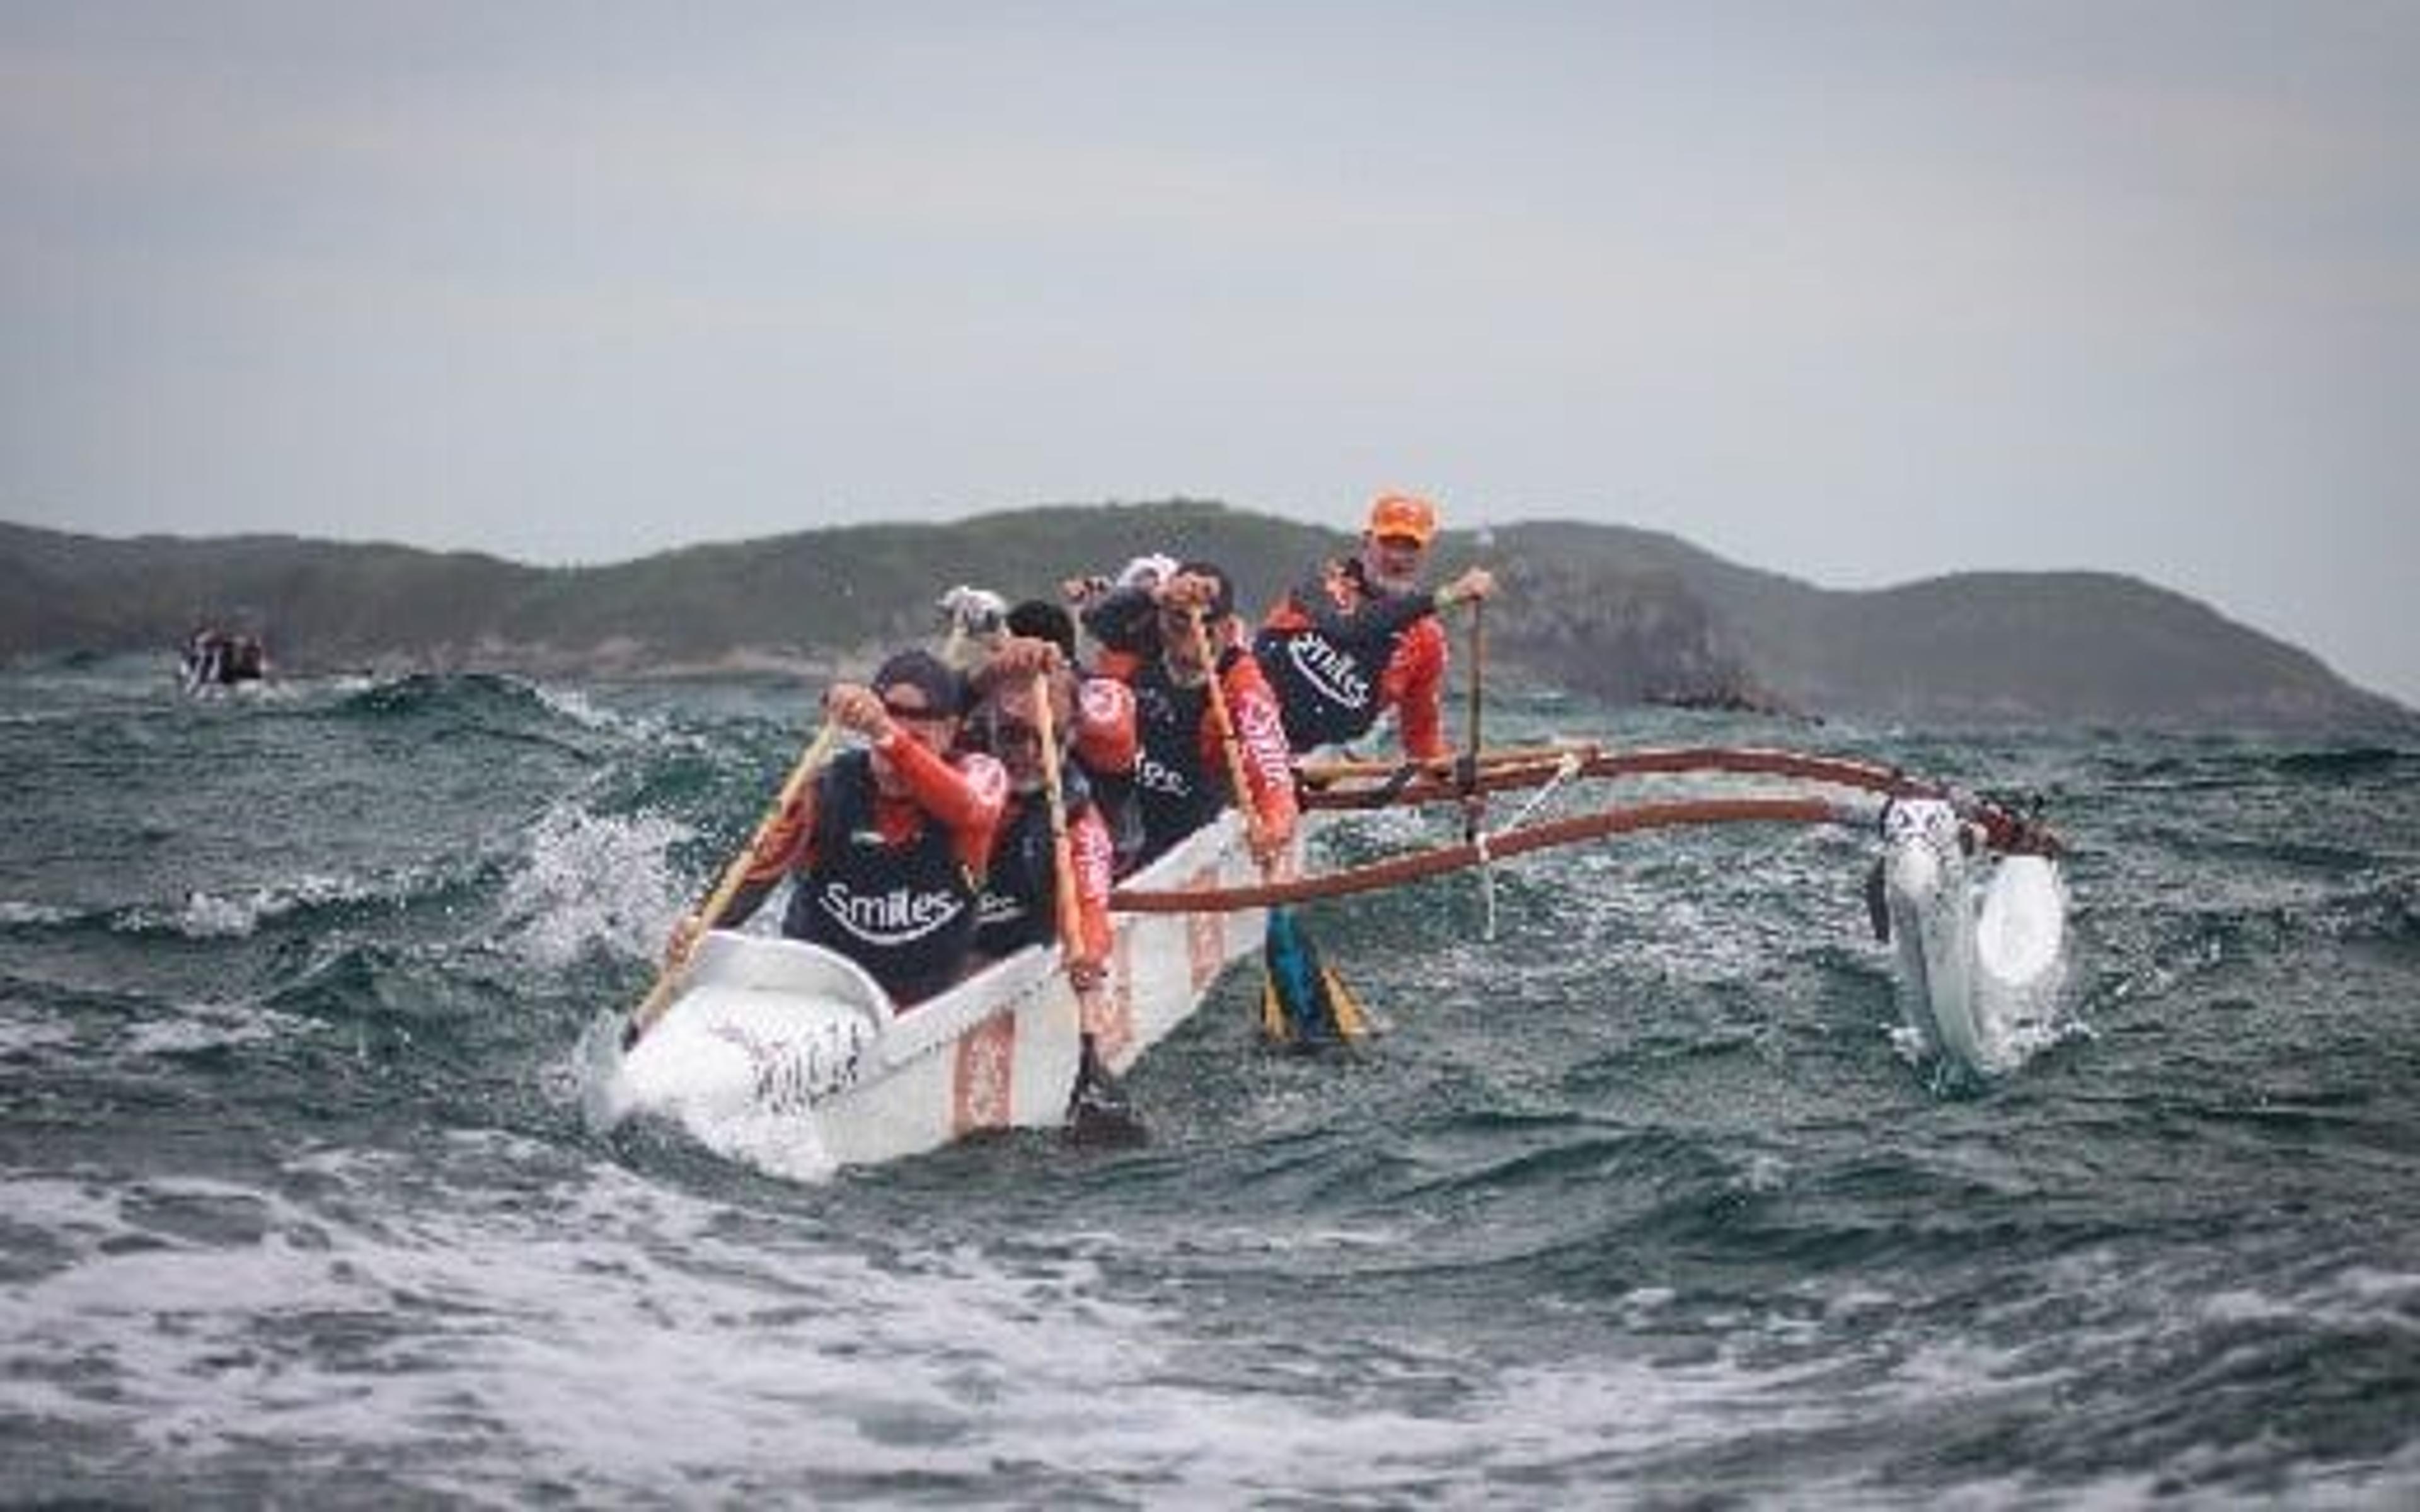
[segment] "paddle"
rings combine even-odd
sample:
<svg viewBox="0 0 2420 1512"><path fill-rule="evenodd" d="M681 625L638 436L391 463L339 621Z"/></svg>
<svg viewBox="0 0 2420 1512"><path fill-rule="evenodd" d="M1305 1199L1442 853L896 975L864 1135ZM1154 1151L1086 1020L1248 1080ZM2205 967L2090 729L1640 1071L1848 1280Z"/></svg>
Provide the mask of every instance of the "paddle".
<svg viewBox="0 0 2420 1512"><path fill-rule="evenodd" d="M1464 843L1476 846L1479 842L1485 803L1479 787L1479 764L1481 749L1482 696L1484 659L1484 596L1470 600L1470 646L1468 742L1466 754L1457 764L1457 780L1464 807ZM1482 862L1480 874L1484 918L1482 939L1492 942L1497 934L1497 909L1492 870Z"/></svg>
<svg viewBox="0 0 2420 1512"><path fill-rule="evenodd" d="M1081 945L1080 907L1069 833L1055 717L1047 672L1036 671L1032 682L1035 730L1039 739L1053 850L1057 933L1063 965L1075 988L1075 966ZM1123 1087L1101 1061L1094 1027L1086 1019L1087 991L1076 989L1080 1050L1063 1127L1068 1138L1084 1143L1140 1143L1148 1134Z"/></svg>
<svg viewBox="0 0 2420 1512"><path fill-rule="evenodd" d="M827 721L802 753L746 845L731 860L712 893L691 918L693 925L680 952L665 962L648 994L632 1011L623 1033L624 1049L629 1049L670 1007L699 941L716 926L743 884L750 861L781 816L799 797L823 764L841 730L837 722Z"/></svg>
<svg viewBox="0 0 2420 1512"><path fill-rule="evenodd" d="M1336 973L1324 964L1312 941L1290 908L1280 906L1266 910L1264 950L1263 1031L1272 1041L1306 1044L1358 1040L1368 1032L1367 1015ZM1200 609L1193 609L1189 615L1197 651L1206 670L1209 702L1226 758L1234 802L1249 825L1255 824L1239 733L1227 703L1217 657Z"/></svg>
<svg viewBox="0 0 2420 1512"><path fill-rule="evenodd" d="M1466 750L1459 764L1465 788L1475 792L1478 768L1482 752L1483 673L1485 659L1484 617L1484 597L1474 597L1470 602L1470 653L1468 733ZM1467 815L1466 840L1471 839L1477 824L1477 814Z"/></svg>

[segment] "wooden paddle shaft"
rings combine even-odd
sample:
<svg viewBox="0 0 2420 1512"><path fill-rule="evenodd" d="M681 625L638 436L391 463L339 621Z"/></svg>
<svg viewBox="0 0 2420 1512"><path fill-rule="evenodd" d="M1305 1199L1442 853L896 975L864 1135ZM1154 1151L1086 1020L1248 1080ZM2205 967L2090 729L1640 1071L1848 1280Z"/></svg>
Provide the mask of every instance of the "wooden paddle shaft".
<svg viewBox="0 0 2420 1512"><path fill-rule="evenodd" d="M687 949L693 951L697 936L715 927L741 887L757 849L785 811L797 801L824 762L840 732L837 722L825 722L787 776L773 803L754 829L747 845L731 860L712 892L695 915L698 926ZM630 1036L642 1035L669 1007L689 963L686 949L680 959L665 964L649 992L629 1016Z"/></svg>
<svg viewBox="0 0 2420 1512"><path fill-rule="evenodd" d="M1297 774L1303 781L1317 787L1361 779L1388 779L1406 768L1421 773L1450 773L1470 755L1466 754L1427 758L1404 757L1393 760L1341 759L1308 761L1298 764ZM1595 755L1604 750L1600 742L1557 742L1482 748L1476 753L1476 762L1482 769L1496 766L1543 764L1550 768L1566 754Z"/></svg>
<svg viewBox="0 0 2420 1512"><path fill-rule="evenodd" d="M1483 677L1485 645L1484 631L1484 597L1474 597L1470 602L1470 646L1471 665L1468 675L1468 715L1467 757L1474 767L1483 751L1481 733Z"/></svg>
<svg viewBox="0 0 2420 1512"><path fill-rule="evenodd" d="M1062 948L1063 964L1072 964L1081 944L1079 912L1060 755L1057 743L1055 716L1047 671L1037 671L1032 678L1032 692L1035 706L1034 724L1039 740L1053 849L1057 931Z"/></svg>
<svg viewBox="0 0 2420 1512"><path fill-rule="evenodd" d="M1226 757L1234 806L1247 821L1248 829L1257 829L1249 788L1248 784L1240 736L1225 697L1217 654L1202 613L1198 609L1190 611L1191 625L1197 648L1207 671L1207 689L1210 707L1218 725L1222 748Z"/></svg>

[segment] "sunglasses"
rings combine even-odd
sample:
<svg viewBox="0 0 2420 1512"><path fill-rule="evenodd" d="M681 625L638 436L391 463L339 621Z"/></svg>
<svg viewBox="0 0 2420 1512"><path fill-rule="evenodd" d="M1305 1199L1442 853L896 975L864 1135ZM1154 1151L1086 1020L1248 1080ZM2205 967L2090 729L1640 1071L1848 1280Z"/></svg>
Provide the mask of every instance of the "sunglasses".
<svg viewBox="0 0 2420 1512"><path fill-rule="evenodd" d="M895 720L931 722L948 718L952 716L922 704L906 704L886 699L883 704L886 714Z"/></svg>

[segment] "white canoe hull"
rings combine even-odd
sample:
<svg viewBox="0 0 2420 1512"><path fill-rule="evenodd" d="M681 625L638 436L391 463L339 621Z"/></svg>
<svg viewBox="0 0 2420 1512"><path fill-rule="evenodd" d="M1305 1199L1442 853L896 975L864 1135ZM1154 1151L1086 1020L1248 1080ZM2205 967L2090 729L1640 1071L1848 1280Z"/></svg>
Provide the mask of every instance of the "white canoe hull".
<svg viewBox="0 0 2420 1512"><path fill-rule="evenodd" d="M1079 1056L1078 1008L1054 949L1032 949L902 1013L856 964L814 945L756 934L715 931L703 941L677 998L614 1070L613 1117L640 1110L675 1119L711 1148L789 1174L916 1154L985 1130L1057 1127L1064 1118ZM1115 916L1107 1023L1098 1046L1110 1070L1121 1072L1193 1012L1228 964L1259 946L1264 916L1247 912ZM1259 877L1230 813L1133 878L1137 886L1188 887L1238 885Z"/></svg>

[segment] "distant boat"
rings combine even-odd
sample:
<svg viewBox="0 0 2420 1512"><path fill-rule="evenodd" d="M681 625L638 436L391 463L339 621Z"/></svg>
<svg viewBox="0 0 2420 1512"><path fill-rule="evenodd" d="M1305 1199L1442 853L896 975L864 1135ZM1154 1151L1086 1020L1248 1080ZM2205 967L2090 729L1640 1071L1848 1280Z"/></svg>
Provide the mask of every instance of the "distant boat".
<svg viewBox="0 0 2420 1512"><path fill-rule="evenodd" d="M261 685L266 681L269 664L263 641L256 635L206 626L195 629L187 639L179 653L179 686L187 695L195 696Z"/></svg>

